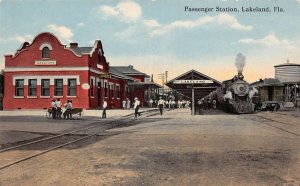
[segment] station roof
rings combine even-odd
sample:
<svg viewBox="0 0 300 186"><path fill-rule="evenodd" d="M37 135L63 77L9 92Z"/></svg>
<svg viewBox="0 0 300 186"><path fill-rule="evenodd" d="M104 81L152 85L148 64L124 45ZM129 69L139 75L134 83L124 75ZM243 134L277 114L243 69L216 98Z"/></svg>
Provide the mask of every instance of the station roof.
<svg viewBox="0 0 300 186"><path fill-rule="evenodd" d="M124 74L120 72L117 68L113 67L110 66L109 69L109 73L113 74L112 75L122 79L135 81L135 79Z"/></svg>
<svg viewBox="0 0 300 186"><path fill-rule="evenodd" d="M262 80L261 78L260 80L253 83L251 83L251 85L258 86L258 87L273 86L284 86L278 79L270 78L266 78Z"/></svg>
<svg viewBox="0 0 300 186"><path fill-rule="evenodd" d="M138 87L139 89L139 87L146 88L150 87L155 88L162 88L162 86L156 83L152 82L131 82L127 84L129 85L128 86L134 87Z"/></svg>
<svg viewBox="0 0 300 186"><path fill-rule="evenodd" d="M73 51L78 55L86 54L91 52L93 49L93 47L69 47L67 48Z"/></svg>
<svg viewBox="0 0 300 186"><path fill-rule="evenodd" d="M217 88L221 86L221 82L218 81L208 76L193 69L183 74L178 76L175 78L167 82L166 83L167 86L176 91L190 98L192 97L192 88L194 88L195 92L195 98L201 98L207 95L211 92L215 90Z"/></svg>
<svg viewBox="0 0 300 186"><path fill-rule="evenodd" d="M123 74L128 75L143 75L148 78L150 77L150 76L133 68L133 66L131 65L127 66L111 66L115 69Z"/></svg>

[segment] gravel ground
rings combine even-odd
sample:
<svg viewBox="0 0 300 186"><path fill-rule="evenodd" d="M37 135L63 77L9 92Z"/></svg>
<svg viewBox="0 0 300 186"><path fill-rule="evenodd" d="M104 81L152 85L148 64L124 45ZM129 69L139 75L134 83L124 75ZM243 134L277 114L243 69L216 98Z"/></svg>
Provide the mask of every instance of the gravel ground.
<svg viewBox="0 0 300 186"><path fill-rule="evenodd" d="M296 186L300 185L300 155L299 136L289 132L298 133L300 126L299 117L281 113L261 113L253 115L230 115L224 114L212 115L190 116L189 110L177 110L166 113L162 116L154 116L150 118L141 118L123 126L107 131L102 135L62 149L57 150L36 158L0 171L0 185L131 185L246 185L283 185Z"/></svg>

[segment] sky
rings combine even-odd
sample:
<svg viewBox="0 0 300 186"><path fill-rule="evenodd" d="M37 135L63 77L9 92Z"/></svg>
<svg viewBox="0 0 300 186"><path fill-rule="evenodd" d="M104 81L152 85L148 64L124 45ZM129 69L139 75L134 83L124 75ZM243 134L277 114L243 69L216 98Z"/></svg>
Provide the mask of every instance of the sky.
<svg viewBox="0 0 300 186"><path fill-rule="evenodd" d="M57 36L66 46L71 42L76 42L81 46L93 46L95 40L99 39L103 42L104 53L111 66L132 65L137 69L150 75L153 74L155 80L161 82L157 75L168 71L168 80L188 71L194 69L220 81L232 78L237 72L235 65L236 56L240 53L245 57L245 65L243 73L247 81L252 82L262 78L274 78L274 65L285 63L289 59L290 63L300 63L300 0L0 0L0 69L4 69L4 54L14 54L23 42L27 41L31 43L35 36L42 32L50 32ZM241 7L265 7L269 7L272 12L242 12ZM237 8L240 12L215 12L217 6L224 8L228 7ZM213 12L185 11L185 7L196 8L214 8ZM281 7L284 12L273 12L274 7Z"/></svg>

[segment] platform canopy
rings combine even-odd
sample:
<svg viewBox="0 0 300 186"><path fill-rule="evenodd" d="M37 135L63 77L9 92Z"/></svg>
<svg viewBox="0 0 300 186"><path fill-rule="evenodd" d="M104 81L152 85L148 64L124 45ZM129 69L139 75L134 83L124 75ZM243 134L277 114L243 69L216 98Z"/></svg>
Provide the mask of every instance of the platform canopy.
<svg viewBox="0 0 300 186"><path fill-rule="evenodd" d="M195 95L195 99L199 99L207 95L211 92L215 90L219 87L221 87L221 82L218 81L206 75L195 70L191 70L187 72L165 83L165 84L173 90L178 92L190 98L192 98L192 89L194 89Z"/></svg>

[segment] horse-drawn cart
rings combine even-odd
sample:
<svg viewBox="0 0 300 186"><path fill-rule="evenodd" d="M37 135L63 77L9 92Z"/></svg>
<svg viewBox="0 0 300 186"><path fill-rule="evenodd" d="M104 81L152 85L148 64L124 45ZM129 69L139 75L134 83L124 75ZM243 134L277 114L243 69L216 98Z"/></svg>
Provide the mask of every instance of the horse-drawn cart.
<svg viewBox="0 0 300 186"><path fill-rule="evenodd" d="M83 109L81 108L72 108L72 110L68 113L68 111L64 110L65 111L61 110L63 111L59 114L58 115L62 116L59 118L63 118L65 119L67 118L67 114L70 114L69 115L69 119L81 119L81 118L83 114ZM48 108L46 112L46 117L50 119L51 117L52 119L52 108Z"/></svg>

